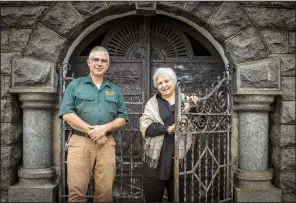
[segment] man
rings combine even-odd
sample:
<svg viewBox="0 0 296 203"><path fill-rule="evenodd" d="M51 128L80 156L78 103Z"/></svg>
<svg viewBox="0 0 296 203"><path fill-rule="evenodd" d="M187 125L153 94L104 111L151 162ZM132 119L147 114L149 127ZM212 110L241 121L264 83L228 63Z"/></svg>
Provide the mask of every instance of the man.
<svg viewBox="0 0 296 203"><path fill-rule="evenodd" d="M65 120L73 129L73 134L70 138L68 143L67 172L68 178L69 202L87 202L86 195L88 189L88 185L93 171L94 172L95 186L95 193L94 202L106 202L112 200L112 186L114 182L116 170L115 143L113 136L113 132L120 130L125 124L127 120L127 111L124 103L124 99L122 93L118 87L104 78L104 74L108 69L110 64L108 51L100 46L92 48L87 61L89 67L90 73L86 76L75 79L68 85L65 91L62 103L60 108L59 117Z"/></svg>

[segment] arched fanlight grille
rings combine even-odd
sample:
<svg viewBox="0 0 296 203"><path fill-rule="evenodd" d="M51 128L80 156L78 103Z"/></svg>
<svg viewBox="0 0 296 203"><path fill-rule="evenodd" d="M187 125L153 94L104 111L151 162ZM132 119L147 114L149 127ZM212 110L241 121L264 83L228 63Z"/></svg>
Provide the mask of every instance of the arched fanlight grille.
<svg viewBox="0 0 296 203"><path fill-rule="evenodd" d="M185 35L169 27L164 24L151 24L151 39L152 49L155 49L159 52L166 58L171 58L190 57L192 52L190 44ZM137 49L144 45L140 42L141 34L140 24L136 22L120 26L115 28L109 32L103 41L102 44L109 50L110 56L117 56L122 57L131 58L131 53L133 53L135 49Z"/></svg>
<svg viewBox="0 0 296 203"><path fill-rule="evenodd" d="M132 23L126 25L115 28L113 31L109 32L110 33L104 40L102 44L108 49L110 56L126 56L127 51L132 45L137 44L140 42L140 31L139 24L137 23Z"/></svg>
<svg viewBox="0 0 296 203"><path fill-rule="evenodd" d="M165 25L161 24L153 24L151 27L152 41L152 45L157 47L165 53L166 57L173 58L184 57L188 57L189 55L188 50L186 46L189 43L186 43L184 37L179 33Z"/></svg>

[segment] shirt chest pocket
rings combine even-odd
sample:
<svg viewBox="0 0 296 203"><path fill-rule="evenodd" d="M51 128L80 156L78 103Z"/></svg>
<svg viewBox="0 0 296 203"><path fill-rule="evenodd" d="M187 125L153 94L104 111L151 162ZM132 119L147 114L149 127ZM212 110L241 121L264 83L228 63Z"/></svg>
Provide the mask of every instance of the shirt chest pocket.
<svg viewBox="0 0 296 203"><path fill-rule="evenodd" d="M108 112L112 114L111 115L113 116L114 119L117 113L117 108L118 98L114 95L106 95L104 99L105 101L105 107Z"/></svg>
<svg viewBox="0 0 296 203"><path fill-rule="evenodd" d="M77 98L76 96L75 104L78 111L79 112L90 112L94 110L94 102L95 104L94 96L92 95L82 94L78 94Z"/></svg>

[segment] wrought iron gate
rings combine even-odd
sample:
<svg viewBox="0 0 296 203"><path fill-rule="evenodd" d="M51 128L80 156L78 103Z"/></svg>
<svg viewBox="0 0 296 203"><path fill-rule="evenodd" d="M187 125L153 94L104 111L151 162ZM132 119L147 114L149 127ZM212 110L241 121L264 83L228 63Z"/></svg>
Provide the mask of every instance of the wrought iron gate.
<svg viewBox="0 0 296 203"><path fill-rule="evenodd" d="M113 201L144 201L142 185L142 137L139 130L139 119L148 100L156 91L151 83L152 73L159 67L172 67L175 71L184 88L181 90L186 94L196 93L202 97L197 113L181 114L192 120L196 117L210 119L207 123L211 123L211 118L218 118L218 114L223 117L231 119L229 101L227 101L227 112L209 111L210 104L217 89L226 87L226 81L230 82L227 70L223 76L224 64L218 53L209 42L192 28L168 17L159 16L151 17L136 16L123 18L105 25L95 31L78 45L70 58L69 63L60 68L60 102L62 99L63 93L66 87L72 79L88 74L88 68L86 62L90 49L99 43L110 51L111 65L106 74L107 78L119 86L123 93L129 116L129 122L121 132L115 135L117 168L113 194ZM196 149L200 146L200 155L193 152L194 161L198 165L194 177L211 170L215 171L213 175L206 174L199 179L201 184L200 190L207 191L208 196L193 196L193 200L207 200L210 196L208 190L212 190L216 197L225 192L221 190L216 190L222 186L223 162L225 165L225 174L229 179L229 144L224 142L224 134L216 129L211 129L212 125L208 124L206 128L192 130L195 138L195 145L191 145ZM60 185L60 201L65 202L68 196L67 189L66 162L67 154L65 150L65 142L70 132L70 128L66 128L62 124L61 162ZM179 171L177 176L189 178L191 160L188 154L185 161L186 165ZM91 180L87 195L90 202L93 198L95 181ZM183 181L187 188L189 183L196 189L196 182ZM219 99L226 98L220 90ZM228 129L227 139L229 143L229 137L232 129ZM230 88L225 90L229 100ZM223 197L217 198L227 200L229 193ZM213 91L202 91L213 87ZM215 79L219 76L222 78L219 82ZM211 145L218 147L211 151ZM225 179L227 185L232 181ZM186 134L183 129L179 134ZM212 169L208 165L213 162ZM207 170L203 168L207 162ZM212 189L210 186L219 184ZM192 197L185 199L189 202ZM208 146L206 150L201 146ZM211 159L211 152L215 158ZM200 161L195 159L200 156ZM190 194L187 189L186 195ZM220 171L216 173L218 167ZM197 191L194 195L199 194Z"/></svg>
<svg viewBox="0 0 296 203"><path fill-rule="evenodd" d="M227 68L222 78L218 77L217 81L213 84L208 94L202 95L192 92L186 94L195 95L200 98L195 108L188 111L183 104L181 96L181 92L186 92L186 85L179 83L180 87L176 88L176 101L177 107L175 115L177 126L177 130L175 134L175 177L175 190L180 192L175 194L175 202L223 202L232 200L232 179L230 155L231 125L231 80L229 76L229 68ZM180 159L178 150L180 139L183 136L188 139L192 139L190 148L186 149L186 140L184 143L184 149L188 152L184 159Z"/></svg>

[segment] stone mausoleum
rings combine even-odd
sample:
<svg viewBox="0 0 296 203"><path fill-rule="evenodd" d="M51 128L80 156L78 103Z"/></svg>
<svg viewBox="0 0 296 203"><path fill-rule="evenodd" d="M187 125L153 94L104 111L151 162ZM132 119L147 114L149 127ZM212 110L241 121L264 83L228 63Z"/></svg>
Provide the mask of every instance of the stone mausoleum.
<svg viewBox="0 0 296 203"><path fill-rule="evenodd" d="M235 2L211 1L144 1L1 1L1 202L54 202L67 200L65 141L69 133L57 116L64 89L72 79L89 73L86 62L90 49L97 45L104 45L110 52L111 64L106 77L118 84L124 95L129 114L130 121L117 139L118 170L114 190L114 201L143 200L141 177L142 148L138 120L148 99L155 91L152 86L151 77L156 67L167 66L174 68L180 81L187 87L188 92L198 93L205 108L210 98L221 86L225 80L230 88L224 88L220 96L226 95L227 111L214 114L208 111L201 115L205 121L196 145L200 147L193 159L197 161L191 174L195 174L196 182L192 182L188 201L289 202L296 202L295 121L295 53L296 3L292 1L239 1ZM212 124L219 125L224 122L228 126L215 132ZM91 200L93 189L90 182L89 196ZM206 117L227 119L210 120ZM202 135L206 141L202 141Z"/></svg>

